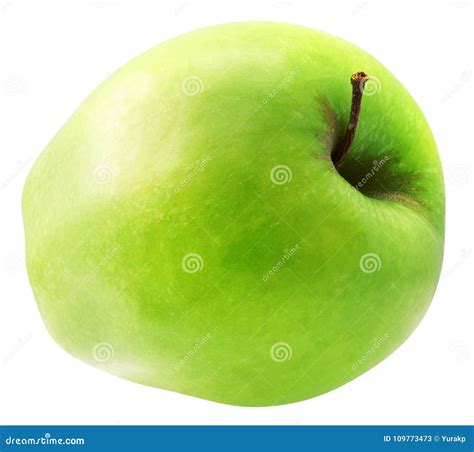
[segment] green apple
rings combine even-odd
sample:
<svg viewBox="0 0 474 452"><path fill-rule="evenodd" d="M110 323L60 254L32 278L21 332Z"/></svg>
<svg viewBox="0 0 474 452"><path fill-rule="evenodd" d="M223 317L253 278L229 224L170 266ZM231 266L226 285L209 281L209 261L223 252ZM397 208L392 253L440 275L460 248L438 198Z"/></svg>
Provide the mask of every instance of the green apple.
<svg viewBox="0 0 474 452"><path fill-rule="evenodd" d="M373 57L345 41L307 28L279 23L236 23L199 30L162 43L123 66L89 96L49 144L31 170L22 196L28 273L39 308L49 333L67 352L88 363L132 381L229 404L249 406L268 406L304 400L332 390L370 369L400 346L421 320L433 297L442 264L444 233L444 186L436 145L422 112L400 82ZM365 70L362 105L351 104L351 73ZM354 126L344 159L334 160Z"/></svg>

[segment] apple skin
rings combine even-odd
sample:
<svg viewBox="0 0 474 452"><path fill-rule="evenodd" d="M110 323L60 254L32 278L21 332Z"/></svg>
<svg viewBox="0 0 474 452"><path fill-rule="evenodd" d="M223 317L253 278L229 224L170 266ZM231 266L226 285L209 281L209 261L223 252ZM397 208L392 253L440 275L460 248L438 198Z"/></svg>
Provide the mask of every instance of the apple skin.
<svg viewBox="0 0 474 452"><path fill-rule="evenodd" d="M222 25L196 31L160 44L119 69L84 101L35 162L25 185L23 203L28 274L41 314L52 337L70 354L101 369L136 382L233 405L266 406L301 401L332 390L367 371L399 347L420 322L434 294L442 262L444 235L444 185L437 149L426 120L410 95L389 71L364 51L338 38L303 27L286 24L253 22ZM336 171L330 157L348 121L351 95L350 75L360 69L375 77L372 95L364 96L357 134L341 170Z"/></svg>

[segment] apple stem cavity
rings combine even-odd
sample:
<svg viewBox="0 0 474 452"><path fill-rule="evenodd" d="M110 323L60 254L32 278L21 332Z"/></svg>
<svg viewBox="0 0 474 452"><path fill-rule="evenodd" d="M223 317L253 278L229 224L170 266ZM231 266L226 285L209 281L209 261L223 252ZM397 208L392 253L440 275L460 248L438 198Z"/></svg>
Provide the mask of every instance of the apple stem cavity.
<svg viewBox="0 0 474 452"><path fill-rule="evenodd" d="M359 118L364 88L365 84L369 77L365 72L359 71L352 75L350 80L352 85L352 100L349 120L342 142L332 151L331 158L336 169L340 168L345 158L354 139Z"/></svg>

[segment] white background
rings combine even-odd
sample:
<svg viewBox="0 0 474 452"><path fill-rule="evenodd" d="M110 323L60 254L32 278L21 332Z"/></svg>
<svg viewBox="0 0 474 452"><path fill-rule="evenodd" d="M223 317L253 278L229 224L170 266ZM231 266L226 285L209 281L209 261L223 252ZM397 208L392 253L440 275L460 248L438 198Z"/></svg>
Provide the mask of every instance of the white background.
<svg viewBox="0 0 474 452"><path fill-rule="evenodd" d="M0 424L406 424L474 424L474 383L473 215L474 109L473 80L474 5L471 0L405 1L254 1L130 1L119 0L47 1L0 0L0 198L1 204L0 273ZM244 408L227 406L128 382L94 369L70 357L53 342L42 323L25 273L20 202L23 183L34 160L82 100L110 73L136 55L166 39L203 26L239 20L266 20L291 22L327 31L351 41L370 52L399 77L421 106L436 137L445 172L447 196L447 239L443 272L435 299L423 322L406 343L374 369L350 383L318 398L290 405L265 408Z"/></svg>

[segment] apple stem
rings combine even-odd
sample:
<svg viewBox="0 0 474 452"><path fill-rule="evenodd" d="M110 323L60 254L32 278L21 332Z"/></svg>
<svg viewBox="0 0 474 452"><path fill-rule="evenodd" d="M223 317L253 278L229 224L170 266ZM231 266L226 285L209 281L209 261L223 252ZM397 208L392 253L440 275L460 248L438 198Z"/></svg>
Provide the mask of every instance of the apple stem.
<svg viewBox="0 0 474 452"><path fill-rule="evenodd" d="M354 139L358 122L360 112L364 86L369 77L365 72L359 71L352 75L350 80L352 85L352 101L349 121L342 142L333 151L331 157L336 168L339 168L342 164Z"/></svg>

